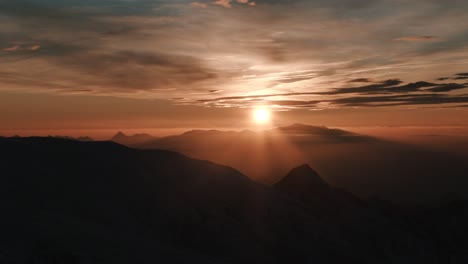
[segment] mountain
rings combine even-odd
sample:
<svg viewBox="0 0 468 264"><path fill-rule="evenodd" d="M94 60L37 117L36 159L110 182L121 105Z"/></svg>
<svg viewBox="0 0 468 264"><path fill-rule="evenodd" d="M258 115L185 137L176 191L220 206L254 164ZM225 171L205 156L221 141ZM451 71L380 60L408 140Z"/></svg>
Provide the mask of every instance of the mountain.
<svg viewBox="0 0 468 264"><path fill-rule="evenodd" d="M275 184L275 187L281 190L298 196L313 195L319 195L330 191L330 186L320 177L318 173L311 168L308 164L304 164L290 171L285 177Z"/></svg>
<svg viewBox="0 0 468 264"><path fill-rule="evenodd" d="M272 185L280 180L290 169L298 164L314 164L314 168L321 172L327 182L336 186L350 191L362 197L377 196L397 202L418 202L431 200L435 201L447 193L456 193L468 199L468 179L464 176L468 168L466 157L447 152L437 151L419 146L390 141L333 128L300 124L293 125L262 131L241 131L195 130L179 135L166 137L132 146L143 149L165 149L179 152L194 158L208 160L233 167L259 182Z"/></svg>
<svg viewBox="0 0 468 264"><path fill-rule="evenodd" d="M115 135L109 140L123 145L125 145L130 146L138 144L140 144L152 141L157 139L157 138L151 135L142 133L143 134L137 134L130 136L126 135L122 132L119 131L119 132Z"/></svg>
<svg viewBox="0 0 468 264"><path fill-rule="evenodd" d="M344 190L335 188L326 183L316 171L306 164L292 170L273 187L300 201L306 207L309 212L319 216L331 226L340 226L340 231L357 238L368 235L375 241L391 236L406 237L408 232L413 234L420 238L431 242L434 251L432 262L437 263L461 263L468 260L468 254L465 250L468 246L468 202L457 196L450 195L451 198L432 205L426 203L424 206L404 205L396 205L390 202L379 199L378 203L372 199L361 199ZM420 263L414 259L412 263ZM360 241L356 238L355 242Z"/></svg>
<svg viewBox="0 0 468 264"><path fill-rule="evenodd" d="M375 217L374 215L369 215L374 213L365 201L344 190L335 188L326 183L318 173L307 164L304 164L292 170L278 182L273 185L274 188L283 192L303 203L312 210L321 215L321 217L335 218L339 217L340 219L357 217L361 220Z"/></svg>
<svg viewBox="0 0 468 264"><path fill-rule="evenodd" d="M135 150L110 142L83 142L54 138L21 138L17 139L0 139L0 158L2 162L2 174L0 185L0 204L2 209L0 251L0 256L5 259L23 259L17 263L60 261L80 261L88 263L184 263L188 261L198 263L284 263L286 259L307 260L310 245L322 249L313 256L318 259L344 259L343 253L338 252L334 246L335 242L319 229L315 229L314 223L322 225L294 202L284 198L274 190L254 182L233 169L204 161L194 160L173 152L157 150ZM305 244L290 245L289 237L309 242ZM292 225L299 230L292 230Z"/></svg>
<svg viewBox="0 0 468 264"><path fill-rule="evenodd" d="M370 142L379 141L379 139L370 136L362 135L348 131L340 129L333 128L329 128L325 126L315 126L297 123L289 126L279 127L267 131L271 133L281 134L287 136L304 136L309 137L310 141L314 136L320 142L333 142L337 143L356 142Z"/></svg>
<svg viewBox="0 0 468 264"><path fill-rule="evenodd" d="M343 136L358 135L348 131L337 129L329 128L325 126L315 126L297 123L291 125L282 127L275 128L269 131L271 131L278 132L288 134L311 134L316 135L337 136Z"/></svg>
<svg viewBox="0 0 468 264"><path fill-rule="evenodd" d="M302 150L299 146L318 146L344 144L368 144L379 140L341 130L300 124L255 132L248 130L238 132L234 131L206 130L194 130L178 135L166 137L144 143L132 145L132 147L144 149L165 149L180 152L192 157L209 160L234 167L260 182L271 184L279 180L292 167L302 163L307 163L311 161L303 155Z"/></svg>
<svg viewBox="0 0 468 264"><path fill-rule="evenodd" d="M427 210L402 213L396 209L383 208L363 202L351 195L347 198L335 195L334 187L325 183L313 169L304 165L292 170L277 186L270 187L251 181L248 177L233 169L206 161L192 159L177 153L163 150L136 150L111 142L84 142L55 138L0 138L0 158L2 162L0 182L0 206L2 213L0 220L0 262L6 263L251 263L442 263L450 257L451 263L466 263L464 247L466 243L466 206L441 206ZM311 196L305 200L296 198L296 192L305 194L312 191L349 204L357 210L342 209L325 199L318 199ZM458 218L457 225L447 229L445 225ZM342 213L333 214L321 208L329 208ZM413 224L424 219L424 225ZM459 246L450 248L455 242Z"/></svg>

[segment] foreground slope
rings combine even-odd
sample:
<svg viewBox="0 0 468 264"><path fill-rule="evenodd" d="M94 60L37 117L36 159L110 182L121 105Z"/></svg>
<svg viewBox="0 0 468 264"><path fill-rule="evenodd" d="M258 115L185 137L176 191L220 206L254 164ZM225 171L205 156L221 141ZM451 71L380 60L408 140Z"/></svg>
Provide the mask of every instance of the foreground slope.
<svg viewBox="0 0 468 264"><path fill-rule="evenodd" d="M31 138L27 139L0 139L2 169L0 202L4 216L1 220L2 236L0 255L5 258L24 257L25 263L30 258L45 258L59 254L72 258L76 256L91 260L128 263L163 261L172 263L189 259L198 261L272 263L293 257L304 260L308 257L308 247L316 244L323 249L316 252L318 258L341 258L330 239L319 229L313 228L315 219L299 206L266 187L255 183L233 169L187 158L179 154L166 151L139 151L109 142L85 142L48 138ZM290 245L288 239L307 239L310 235L312 239L304 244Z"/></svg>
<svg viewBox="0 0 468 264"><path fill-rule="evenodd" d="M306 189L267 187L254 182L233 169L204 161L194 160L173 152L157 150L135 150L110 142L80 142L63 139L41 138L0 139L0 156L2 173L0 179L0 204L2 211L0 222L0 261L10 263L255 263L413 263L420 261L437 264L439 257L448 257L446 247L441 246L437 235L412 227L412 222L405 220L408 214L392 213L354 198L327 191L328 195L301 199L294 195L296 191L307 193ZM314 193L320 180L315 173L312 181L305 181ZM299 181L307 179L309 170L299 167ZM463 255L459 252L450 252L456 261L463 261ZM437 223L444 223L447 217L439 216ZM410 218L415 221L427 211ZM325 184L317 189L332 188ZM343 215L350 215L344 221Z"/></svg>

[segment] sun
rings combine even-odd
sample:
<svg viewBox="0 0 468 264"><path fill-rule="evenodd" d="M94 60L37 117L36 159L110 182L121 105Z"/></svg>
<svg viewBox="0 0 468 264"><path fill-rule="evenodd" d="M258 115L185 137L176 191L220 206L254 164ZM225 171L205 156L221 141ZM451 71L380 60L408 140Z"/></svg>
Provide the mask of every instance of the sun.
<svg viewBox="0 0 468 264"><path fill-rule="evenodd" d="M260 124L267 123L270 119L270 111L264 108L258 108L253 110L253 115L255 122Z"/></svg>

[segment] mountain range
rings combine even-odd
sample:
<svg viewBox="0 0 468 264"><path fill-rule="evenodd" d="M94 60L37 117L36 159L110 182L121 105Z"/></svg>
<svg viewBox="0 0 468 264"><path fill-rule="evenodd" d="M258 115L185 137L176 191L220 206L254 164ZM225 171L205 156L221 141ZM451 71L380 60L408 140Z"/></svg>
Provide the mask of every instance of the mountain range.
<svg viewBox="0 0 468 264"><path fill-rule="evenodd" d="M193 130L180 135L170 136L133 144L125 145L140 149L164 149L178 152L193 158L208 160L235 168L256 181L270 185L279 181L292 167L305 163L310 164L323 175L326 182L350 191L362 197L375 196L398 202L418 202L439 199L447 193L457 193L467 198L468 180L465 176L468 169L468 156L444 151L439 151L416 145L386 140L338 129L300 124L294 124L290 126L275 128L263 131L243 131Z"/></svg>
<svg viewBox="0 0 468 264"><path fill-rule="evenodd" d="M120 131L109 140L124 145L133 145L140 144L156 140L158 138L151 135L143 133L129 136Z"/></svg>
<svg viewBox="0 0 468 264"><path fill-rule="evenodd" d="M57 138L0 138L0 159L2 163L2 175L0 179L0 202L2 213L0 220L0 263L297 263L466 263L468 259L466 249L468 245L468 207L464 200L456 200L437 205L415 206L401 206L379 199L363 199L324 181L318 173L306 163L293 169L272 186L257 183L233 168L202 160L192 159L174 152L162 150L141 150L130 148L111 142L86 142Z"/></svg>

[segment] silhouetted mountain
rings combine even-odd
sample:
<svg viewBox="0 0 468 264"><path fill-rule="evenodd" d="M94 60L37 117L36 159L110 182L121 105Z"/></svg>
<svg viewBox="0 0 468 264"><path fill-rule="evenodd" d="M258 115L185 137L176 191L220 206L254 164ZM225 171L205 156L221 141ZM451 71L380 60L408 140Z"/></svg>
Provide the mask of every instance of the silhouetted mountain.
<svg viewBox="0 0 468 264"><path fill-rule="evenodd" d="M157 138L151 135L142 133L143 134L137 134L130 136L128 136L121 132L118 132L117 134L113 136L110 140L117 143L129 146L140 144L152 141L157 139Z"/></svg>
<svg viewBox="0 0 468 264"><path fill-rule="evenodd" d="M289 126L275 128L271 130L283 133L298 134L307 134L322 135L339 136L358 135L353 133L346 131L338 129L332 129L328 128L325 126L314 126L297 123Z"/></svg>
<svg viewBox="0 0 468 264"><path fill-rule="evenodd" d="M0 186L0 202L2 210L0 256L24 258L24 263L62 256L57 262L80 257L91 263L152 263L156 262L173 263L199 262L204 263L284 263L286 259L296 258L300 260L308 259L308 247L315 244L322 250L313 257L319 259L343 259L348 249L343 248L338 252L332 240L322 231L314 228L313 223L321 224L293 202L284 199L273 190L253 182L235 170L203 161L192 160L176 153L156 150L142 151L131 149L109 142L82 142L53 138L0 139L0 157L3 165ZM308 243L291 245L289 236L299 239L306 239ZM292 225L298 230L291 230Z"/></svg>
<svg viewBox="0 0 468 264"><path fill-rule="evenodd" d="M234 169L209 162L191 159L173 152L160 150L136 150L110 142L83 142L54 138L0 138L0 156L2 173L0 179L0 206L2 213L0 220L0 261L7 263L323 263L449 263L442 261L449 259L453 263L466 263L466 253L462 246L466 245L466 222L461 221L466 215L466 206L453 206L403 213L397 210L372 206L349 194L342 196L341 192L326 184L314 170L305 165L293 170L273 188L256 183ZM297 199L296 192L306 194L308 189L315 194L306 199ZM442 227L457 218L457 227ZM414 223L423 219L425 223L420 227ZM456 242L461 246L450 247ZM452 232L441 234L445 229ZM455 229L464 233L453 233ZM434 223L434 231L429 228Z"/></svg>
<svg viewBox="0 0 468 264"><path fill-rule="evenodd" d="M165 149L180 152L191 157L208 160L234 167L257 181L268 184L278 182L290 169L298 164L307 163L314 164L314 168L321 172L327 181L335 186L349 190L361 196L371 196L376 195L395 201L410 201L417 202L431 199L436 200L450 191L468 198L468 179L464 176L468 168L466 158L452 153L438 152L418 146L389 141L332 128L299 124L259 132L245 131L240 132L211 130L207 131L200 130L190 131L181 135L167 137L141 144L132 146L144 149Z"/></svg>
<svg viewBox="0 0 468 264"><path fill-rule="evenodd" d="M288 135L316 137L321 141L327 140L331 142L339 142L343 143L350 142L368 142L379 141L378 139L370 136L362 135L339 129L333 128L329 128L325 126L314 126L296 123L292 125L283 127L279 127L271 130L268 132L278 133Z"/></svg>
<svg viewBox="0 0 468 264"><path fill-rule="evenodd" d="M332 187L322 179L320 175L308 165L304 164L291 170L287 175L274 185L275 188L283 192L307 205L316 212L320 213L322 217L336 217L339 213L343 217L350 217L355 216L362 212L362 208L366 210L365 214L369 213L366 202L343 190L337 189ZM362 214L360 217L363 218Z"/></svg>
<svg viewBox="0 0 468 264"><path fill-rule="evenodd" d="M283 191L290 193L294 195L307 195L311 194L315 195L319 195L330 191L329 185L320 177L318 173L313 170L309 165L305 164L294 169L290 172L285 177L275 184L275 187Z"/></svg>

